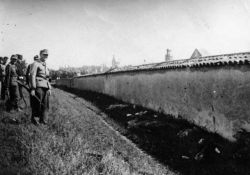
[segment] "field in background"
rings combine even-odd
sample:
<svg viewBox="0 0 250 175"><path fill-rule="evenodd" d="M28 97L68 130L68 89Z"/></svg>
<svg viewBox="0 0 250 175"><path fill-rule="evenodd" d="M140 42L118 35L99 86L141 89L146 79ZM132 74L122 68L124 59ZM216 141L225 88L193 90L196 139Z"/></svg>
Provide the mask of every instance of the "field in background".
<svg viewBox="0 0 250 175"><path fill-rule="evenodd" d="M10 114L4 111L4 105L1 100L0 105L0 174L56 174L60 175L65 174L111 174L115 175L120 174L175 174L166 167L161 165L150 156L144 153L128 140L122 136L103 121L92 108L96 108L83 99L80 99L71 94L54 88L51 100L51 107L49 115L49 123L46 127L45 125L35 126L29 122L30 114L29 109L24 109L23 112ZM100 115L105 116L105 115L100 112Z"/></svg>

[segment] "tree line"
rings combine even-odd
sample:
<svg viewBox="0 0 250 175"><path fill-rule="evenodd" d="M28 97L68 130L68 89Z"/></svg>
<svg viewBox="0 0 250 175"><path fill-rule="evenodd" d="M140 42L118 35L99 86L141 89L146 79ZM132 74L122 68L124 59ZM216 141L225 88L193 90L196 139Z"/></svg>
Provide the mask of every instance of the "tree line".
<svg viewBox="0 0 250 175"><path fill-rule="evenodd" d="M50 76L52 80L63 78L71 78L75 76L85 75L87 74L100 73L108 71L111 68L105 65L96 66L92 65L92 66L73 67L61 67L57 70L50 69Z"/></svg>

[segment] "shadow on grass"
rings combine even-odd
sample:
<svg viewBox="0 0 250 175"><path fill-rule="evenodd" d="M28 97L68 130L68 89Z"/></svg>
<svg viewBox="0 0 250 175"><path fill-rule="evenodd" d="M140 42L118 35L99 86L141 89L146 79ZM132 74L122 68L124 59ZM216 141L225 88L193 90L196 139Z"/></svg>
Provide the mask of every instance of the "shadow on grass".
<svg viewBox="0 0 250 175"><path fill-rule="evenodd" d="M60 87L61 89L72 93L92 103L112 119L113 120L106 119L112 126L112 121L116 129L135 143L143 150L154 157L158 160L172 169L185 175L207 175L228 174L246 175L250 174L250 134L244 131L240 132L236 135L237 141L233 143L223 138L217 134L208 132L202 128L186 121L182 119L178 119L137 106L125 103L109 96L98 93L65 88Z"/></svg>

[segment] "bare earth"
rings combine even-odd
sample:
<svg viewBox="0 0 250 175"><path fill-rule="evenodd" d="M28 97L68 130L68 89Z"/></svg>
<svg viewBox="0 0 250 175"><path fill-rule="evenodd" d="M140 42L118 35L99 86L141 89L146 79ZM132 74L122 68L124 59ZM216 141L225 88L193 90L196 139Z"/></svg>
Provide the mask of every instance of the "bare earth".
<svg viewBox="0 0 250 175"><path fill-rule="evenodd" d="M58 89L54 89L51 99L51 103L49 117L49 124L46 126L41 125L37 126L32 125L29 120L30 115L30 111L29 107L22 112L10 114L4 111L4 104L0 100L0 174L94 174L112 174L116 175L121 174L176 174L139 149L130 141L116 131L103 120L106 114L97 111L99 110L82 98L77 98L72 94Z"/></svg>

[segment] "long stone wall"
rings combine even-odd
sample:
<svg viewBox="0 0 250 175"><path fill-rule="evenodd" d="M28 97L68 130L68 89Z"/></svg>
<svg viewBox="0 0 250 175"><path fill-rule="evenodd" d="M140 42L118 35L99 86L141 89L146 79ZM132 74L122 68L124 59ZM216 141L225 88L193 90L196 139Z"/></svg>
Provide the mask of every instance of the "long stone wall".
<svg viewBox="0 0 250 175"><path fill-rule="evenodd" d="M139 105L177 117L182 117L188 120L206 128L212 132L216 132L229 139L234 140L233 135L242 128L250 130L250 65L228 65L226 66L213 67L190 68L167 69L135 72L125 72L78 77L66 80L58 80L57 84L66 86L78 89L94 91L106 94L130 103Z"/></svg>

